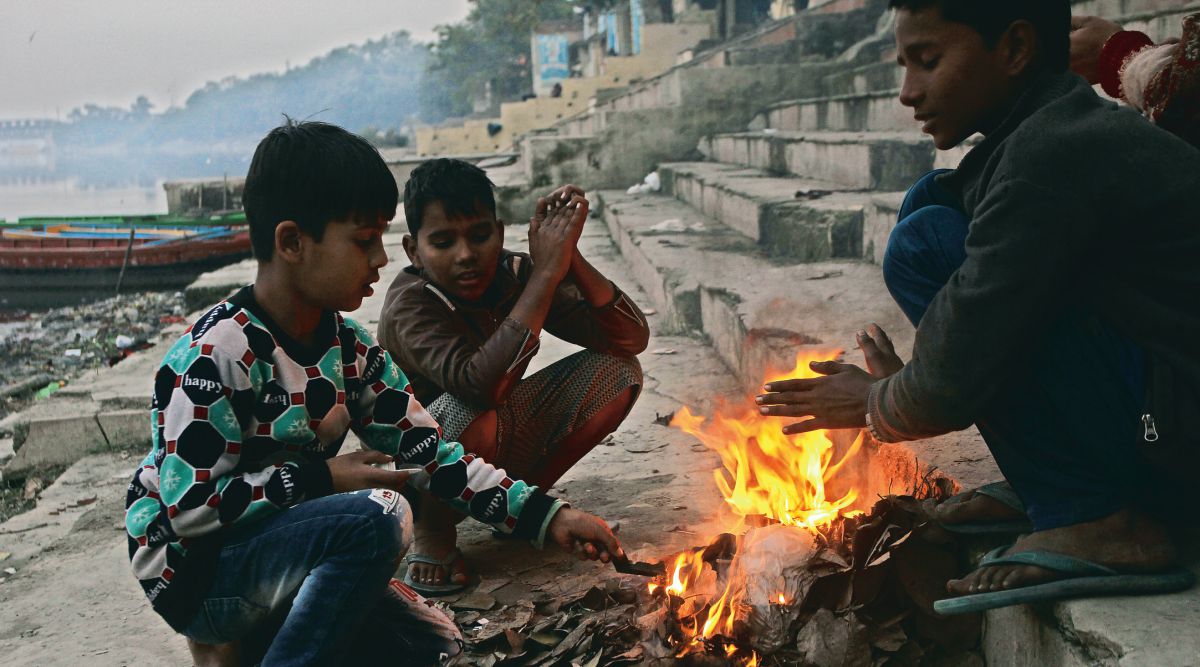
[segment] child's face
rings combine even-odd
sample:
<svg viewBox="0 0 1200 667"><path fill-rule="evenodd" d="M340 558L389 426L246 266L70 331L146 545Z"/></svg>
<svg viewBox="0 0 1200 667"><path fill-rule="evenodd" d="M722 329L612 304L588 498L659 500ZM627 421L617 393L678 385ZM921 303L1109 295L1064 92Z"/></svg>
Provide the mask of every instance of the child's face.
<svg viewBox="0 0 1200 667"><path fill-rule="evenodd" d="M424 270L433 282L457 298L470 302L481 299L495 277L503 244L502 226L492 213L484 211L465 217L448 218L440 201L435 201L425 207L416 239L406 236L404 242L405 251L414 267Z"/></svg>
<svg viewBox="0 0 1200 667"><path fill-rule="evenodd" d="M923 124L922 131L932 137L937 148L943 150L954 147L976 132L986 132L1001 121L1014 90L1014 81L1006 65L1004 48L988 49L981 35L965 24L945 20L937 6L916 11L898 10L895 31L899 64L906 69L900 96L901 103L914 110L915 119Z"/></svg>
<svg viewBox="0 0 1200 667"><path fill-rule="evenodd" d="M308 301L323 308L341 311L355 311L365 298L375 293L371 285L380 279L379 271L389 261L381 238L388 228L388 221L382 218L374 222L334 221L327 225L320 243L306 236L305 242L306 248L301 265L295 273L295 280Z"/></svg>

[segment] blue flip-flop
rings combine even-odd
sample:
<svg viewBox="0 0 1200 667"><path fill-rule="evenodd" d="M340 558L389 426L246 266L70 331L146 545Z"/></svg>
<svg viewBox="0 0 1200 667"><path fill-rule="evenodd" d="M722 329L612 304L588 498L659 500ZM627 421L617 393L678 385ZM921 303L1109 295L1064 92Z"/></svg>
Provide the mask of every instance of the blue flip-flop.
<svg viewBox="0 0 1200 667"><path fill-rule="evenodd" d="M1162 594L1186 590L1195 584L1196 578L1191 571L1184 569L1148 574L1125 574L1108 567L1086 560L1052 552L1028 551L1005 555L1008 546L997 548L983 557L979 567L1015 564L1037 566L1064 574L1067 578L1055 581L1013 589L968 595L940 600L934 603L934 612L943 615L974 613L992 609L1028 603L1105 596Z"/></svg>
<svg viewBox="0 0 1200 667"><path fill-rule="evenodd" d="M403 583L419 593L427 597L434 597L450 595L461 592L471 585L470 581L460 584L450 582L451 567L455 562L463 558L461 551L455 548L442 559L415 553L406 555L404 561L407 566L403 579ZM445 583L441 584L424 583L413 580L411 573L411 563L419 563L443 567L447 575Z"/></svg>
<svg viewBox="0 0 1200 667"><path fill-rule="evenodd" d="M970 535L1015 535L1032 532L1033 524L1026 516L1018 519L953 523L937 522L938 526L949 532ZM945 501L943 505L964 502L973 495L983 495L994 499L1024 515L1025 509L1024 504L1008 482L1002 481L983 485L973 490L953 496Z"/></svg>

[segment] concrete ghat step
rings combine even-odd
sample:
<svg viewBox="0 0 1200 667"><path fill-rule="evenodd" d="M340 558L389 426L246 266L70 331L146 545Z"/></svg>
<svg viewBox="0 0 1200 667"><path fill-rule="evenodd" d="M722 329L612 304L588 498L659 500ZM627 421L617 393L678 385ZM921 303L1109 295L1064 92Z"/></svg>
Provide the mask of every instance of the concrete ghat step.
<svg viewBox="0 0 1200 667"><path fill-rule="evenodd" d="M773 174L788 175L830 182L849 188L877 190L904 190L934 166L936 150L929 139L918 133L908 132L847 133L841 132L791 132L770 129L763 131L714 135L701 141L700 149L709 159L763 170Z"/></svg>
<svg viewBox="0 0 1200 667"><path fill-rule="evenodd" d="M598 111L627 110L667 107L695 107L700 105L725 103L743 98L756 101L759 106L781 100L818 95L822 92L821 80L835 70L837 66L822 62L811 62L798 64L763 64L741 67L730 67L713 69L697 67L676 67L663 74L632 86L627 91L595 106Z"/></svg>
<svg viewBox="0 0 1200 667"><path fill-rule="evenodd" d="M834 184L806 179L769 177L763 171L717 163L668 163L659 166L664 191L759 243L771 256L802 261L819 261L834 258L861 258L863 209L870 197L868 193L850 192Z"/></svg>
<svg viewBox="0 0 1200 667"><path fill-rule="evenodd" d="M1053 665L1067 667L1137 667L1190 666L1200 664L1200 634L1195 630L1200 623L1200 587L1172 595L1080 600L1038 607L1022 606L990 611L985 615L984 651L990 665ZM1193 533L1185 542L1184 559L1200 577L1200 536Z"/></svg>
<svg viewBox="0 0 1200 667"><path fill-rule="evenodd" d="M765 120L767 127L788 131L811 131L815 130L860 132L867 131L913 131L916 127L912 110L901 105L898 99L899 90L884 90L876 92L860 93L783 101L767 107L765 111Z"/></svg>
<svg viewBox="0 0 1200 667"><path fill-rule="evenodd" d="M634 277L651 298L665 325L679 332L700 332L706 337L723 362L731 368L748 391L756 388L770 368L791 368L798 350L854 350L854 330L873 321L886 329L905 358L912 346L913 331L887 293L879 268L860 261L834 261L788 266L773 265L748 238L681 202L662 195L628 195L613 190L595 193L602 216ZM901 448L922 462L934 465L968 487L998 478L998 473L975 429L916 443L907 443ZM862 362L856 351L848 355L851 361Z"/></svg>
<svg viewBox="0 0 1200 667"><path fill-rule="evenodd" d="M1186 15L1200 11L1200 3L1195 0L1084 0L1072 3L1072 13L1078 15L1094 15L1104 17L1122 24L1127 29L1145 31L1157 43L1172 37L1179 37L1181 33L1181 19Z"/></svg>
<svg viewBox="0 0 1200 667"><path fill-rule="evenodd" d="M844 68L840 71L827 75L823 80L823 87L825 95L847 95L866 94L875 92L897 90L902 86L904 71L893 59L882 62L878 62L851 68Z"/></svg>

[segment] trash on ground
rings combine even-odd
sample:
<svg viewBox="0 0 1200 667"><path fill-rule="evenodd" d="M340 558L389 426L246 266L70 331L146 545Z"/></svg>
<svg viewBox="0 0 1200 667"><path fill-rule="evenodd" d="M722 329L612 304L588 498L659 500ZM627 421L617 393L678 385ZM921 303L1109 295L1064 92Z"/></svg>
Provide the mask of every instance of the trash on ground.
<svg viewBox="0 0 1200 667"><path fill-rule="evenodd" d="M644 179L642 183L634 185L627 189L626 193L632 195L661 192L661 180L656 170L648 174Z"/></svg>

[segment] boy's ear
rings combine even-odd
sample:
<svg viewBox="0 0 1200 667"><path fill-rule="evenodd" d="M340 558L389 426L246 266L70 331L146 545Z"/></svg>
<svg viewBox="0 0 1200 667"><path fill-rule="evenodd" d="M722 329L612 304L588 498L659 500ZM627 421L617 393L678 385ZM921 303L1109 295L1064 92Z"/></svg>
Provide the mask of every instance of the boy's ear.
<svg viewBox="0 0 1200 667"><path fill-rule="evenodd" d="M402 239L402 246L412 266L418 270L423 269L417 250L417 241L411 234L405 234Z"/></svg>
<svg viewBox="0 0 1200 667"><path fill-rule="evenodd" d="M1001 66L1010 77L1016 78L1029 71L1035 60L1040 46L1038 42L1037 31L1031 22L1022 19L1012 23L1002 36L997 48L1002 59Z"/></svg>
<svg viewBox="0 0 1200 667"><path fill-rule="evenodd" d="M275 227L275 255L287 262L292 263L299 262L303 256L304 234L296 222L292 220L284 220Z"/></svg>

